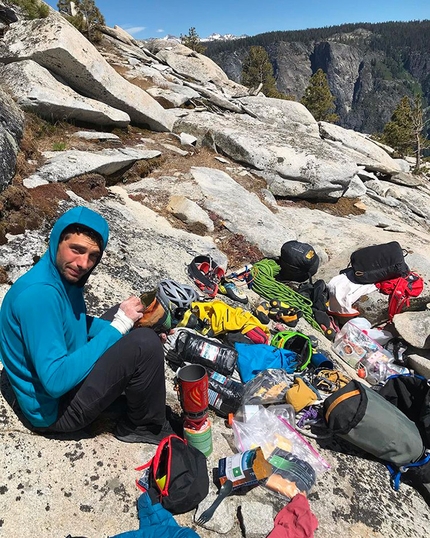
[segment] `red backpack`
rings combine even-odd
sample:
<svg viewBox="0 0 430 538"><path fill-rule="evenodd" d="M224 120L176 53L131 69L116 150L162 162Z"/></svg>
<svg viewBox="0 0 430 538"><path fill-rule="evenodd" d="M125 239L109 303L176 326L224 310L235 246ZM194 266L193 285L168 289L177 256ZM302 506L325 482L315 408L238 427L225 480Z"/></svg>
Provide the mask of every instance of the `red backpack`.
<svg viewBox="0 0 430 538"><path fill-rule="evenodd" d="M388 310L388 315L390 322L396 313L397 314L401 312L404 306L410 306L410 297L417 297L423 292L424 281L417 273L409 272L406 276L383 281L375 284L382 294L390 295Z"/></svg>

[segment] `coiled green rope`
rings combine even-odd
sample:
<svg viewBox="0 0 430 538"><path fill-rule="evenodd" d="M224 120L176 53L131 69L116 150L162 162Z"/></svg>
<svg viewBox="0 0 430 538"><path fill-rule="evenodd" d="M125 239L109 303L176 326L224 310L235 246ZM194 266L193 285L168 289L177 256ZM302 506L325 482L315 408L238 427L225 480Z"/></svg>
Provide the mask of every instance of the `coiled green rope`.
<svg viewBox="0 0 430 538"><path fill-rule="evenodd" d="M288 286L275 280L275 276L279 273L281 268L274 260L268 259L264 259L254 263L251 269L252 283L252 290L261 296L268 300L276 299L284 302L298 309L302 312L304 318L310 325L319 331L323 332L321 328L316 321L312 309L312 301L296 292Z"/></svg>

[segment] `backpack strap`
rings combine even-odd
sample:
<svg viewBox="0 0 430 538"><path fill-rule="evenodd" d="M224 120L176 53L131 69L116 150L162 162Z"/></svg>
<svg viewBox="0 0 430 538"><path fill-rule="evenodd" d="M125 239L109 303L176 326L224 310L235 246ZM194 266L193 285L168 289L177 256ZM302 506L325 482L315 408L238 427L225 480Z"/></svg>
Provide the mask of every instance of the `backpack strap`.
<svg viewBox="0 0 430 538"><path fill-rule="evenodd" d="M410 469L411 469L425 465L430 462L430 451L426 451L425 456L421 459L419 461L408 464L402 466L397 469L392 466L391 464L387 463L385 464L390 474L391 482L392 487L394 491L398 491L400 484L402 474L406 473Z"/></svg>
<svg viewBox="0 0 430 538"><path fill-rule="evenodd" d="M423 289L423 280L419 275L413 272L409 272L406 276L402 276L398 278L392 291L389 299L388 314L390 322L394 316L402 311L405 305L410 306L410 297L416 297L420 295Z"/></svg>

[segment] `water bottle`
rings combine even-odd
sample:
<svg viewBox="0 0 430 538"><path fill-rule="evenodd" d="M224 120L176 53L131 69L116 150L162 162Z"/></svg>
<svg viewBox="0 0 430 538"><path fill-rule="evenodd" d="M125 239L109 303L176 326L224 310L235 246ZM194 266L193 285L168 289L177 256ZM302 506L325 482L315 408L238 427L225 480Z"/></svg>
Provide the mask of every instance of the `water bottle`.
<svg viewBox="0 0 430 538"><path fill-rule="evenodd" d="M237 359L237 352L236 350L217 341L187 331L183 331L178 337L175 344L176 350L182 361L197 364L201 364L210 370L218 372L224 375L230 375L233 373Z"/></svg>
<svg viewBox="0 0 430 538"><path fill-rule="evenodd" d="M217 372L213 372L209 379L209 387L208 391L209 407L222 417L227 417L231 413L235 413L241 405L244 388L241 383L227 378L226 376L222 375Z"/></svg>

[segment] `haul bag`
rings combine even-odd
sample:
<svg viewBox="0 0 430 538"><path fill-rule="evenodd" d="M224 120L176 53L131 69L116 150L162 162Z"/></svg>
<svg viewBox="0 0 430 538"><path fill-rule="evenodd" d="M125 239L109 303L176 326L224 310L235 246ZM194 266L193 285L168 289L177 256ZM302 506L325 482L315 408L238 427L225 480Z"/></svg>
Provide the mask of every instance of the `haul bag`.
<svg viewBox="0 0 430 538"><path fill-rule="evenodd" d="M409 273L409 269L404 260L404 252L398 241L393 241L385 244L373 245L357 250L351 254L350 260L350 264L353 269L355 281L360 284L370 284L399 277Z"/></svg>
<svg viewBox="0 0 430 538"><path fill-rule="evenodd" d="M346 386L332 394L325 400L323 408L325 421L331 431L352 444L380 459L399 467L420 460L424 452L423 440L417 427L408 417L374 390L367 387L358 381L352 380Z"/></svg>
<svg viewBox="0 0 430 538"><path fill-rule="evenodd" d="M392 404L399 409L411 420L416 424L426 447L430 449L430 384L424 377L416 375L406 375L391 376L382 387L378 390L379 394Z"/></svg>

